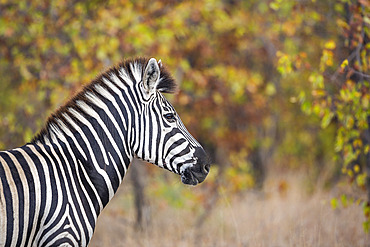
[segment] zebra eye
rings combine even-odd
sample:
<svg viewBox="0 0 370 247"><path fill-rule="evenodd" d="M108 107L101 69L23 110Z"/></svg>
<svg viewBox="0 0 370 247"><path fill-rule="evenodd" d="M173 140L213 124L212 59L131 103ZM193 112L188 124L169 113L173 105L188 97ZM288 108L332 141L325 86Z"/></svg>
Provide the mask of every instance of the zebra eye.
<svg viewBox="0 0 370 247"><path fill-rule="evenodd" d="M173 122L175 119L175 115L172 113L166 113L168 114L164 114L164 118L171 122Z"/></svg>

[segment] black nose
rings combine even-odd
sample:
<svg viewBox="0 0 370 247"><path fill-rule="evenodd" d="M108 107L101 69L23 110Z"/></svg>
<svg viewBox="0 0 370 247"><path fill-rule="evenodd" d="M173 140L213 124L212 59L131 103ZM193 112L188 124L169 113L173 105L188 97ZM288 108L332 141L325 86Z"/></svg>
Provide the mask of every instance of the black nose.
<svg viewBox="0 0 370 247"><path fill-rule="evenodd" d="M210 165L211 164L208 163L204 164L203 171L204 169L205 173L207 173L208 174L210 170Z"/></svg>
<svg viewBox="0 0 370 247"><path fill-rule="evenodd" d="M184 184L195 185L204 181L208 174L210 170L210 162L203 148L197 148L194 153L194 158L193 156L194 161L197 161L193 165L186 168L181 174L181 179Z"/></svg>
<svg viewBox="0 0 370 247"><path fill-rule="evenodd" d="M190 169L195 178L197 179L199 183L203 182L207 176L210 170L210 163L208 157L205 152L203 148L197 148L194 154L194 158L197 160L196 164L192 167Z"/></svg>

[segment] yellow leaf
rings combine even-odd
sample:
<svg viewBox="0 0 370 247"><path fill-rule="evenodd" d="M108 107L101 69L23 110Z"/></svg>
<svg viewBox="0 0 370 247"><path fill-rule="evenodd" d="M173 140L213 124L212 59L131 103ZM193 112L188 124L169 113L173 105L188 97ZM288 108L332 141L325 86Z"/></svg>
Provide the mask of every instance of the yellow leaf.
<svg viewBox="0 0 370 247"><path fill-rule="evenodd" d="M354 167L355 174L356 172L357 174L360 170L360 168L358 164L357 163Z"/></svg>
<svg viewBox="0 0 370 247"><path fill-rule="evenodd" d="M276 93L276 89L274 85L275 84L269 83L268 83L266 87L266 94L270 96L274 95Z"/></svg>
<svg viewBox="0 0 370 247"><path fill-rule="evenodd" d="M347 66L348 66L348 59L345 59L342 63L340 67L343 69Z"/></svg>
<svg viewBox="0 0 370 247"><path fill-rule="evenodd" d="M364 150L364 154L368 154L369 150L370 150L370 146L367 144L366 146L365 144Z"/></svg>
<svg viewBox="0 0 370 247"><path fill-rule="evenodd" d="M326 42L324 46L325 46L326 49L332 50L336 48L336 44L335 41L331 40L330 40Z"/></svg>

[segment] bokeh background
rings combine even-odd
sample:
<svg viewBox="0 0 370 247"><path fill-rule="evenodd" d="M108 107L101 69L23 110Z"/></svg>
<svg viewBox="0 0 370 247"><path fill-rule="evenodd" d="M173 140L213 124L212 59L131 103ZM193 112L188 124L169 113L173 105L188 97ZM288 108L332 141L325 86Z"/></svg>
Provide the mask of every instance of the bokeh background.
<svg viewBox="0 0 370 247"><path fill-rule="evenodd" d="M126 58L145 56L160 59L178 81L180 90L176 95L167 95L191 133L202 143L212 159L211 174L204 183L196 187L183 186L177 176L154 166L135 161L119 191L100 218L91 246L358 246L369 246L370 188L370 105L370 41L370 3L365 0L258 0L134 1L116 0L108 1L92 0L86 1L66 0L50 1L28 0L0 0L0 149L7 149L26 144L43 125L49 114L103 71Z"/></svg>

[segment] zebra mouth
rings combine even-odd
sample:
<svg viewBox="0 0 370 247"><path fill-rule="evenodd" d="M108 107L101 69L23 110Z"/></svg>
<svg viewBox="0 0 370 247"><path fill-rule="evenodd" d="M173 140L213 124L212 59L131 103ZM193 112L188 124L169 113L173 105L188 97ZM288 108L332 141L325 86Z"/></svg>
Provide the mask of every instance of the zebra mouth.
<svg viewBox="0 0 370 247"><path fill-rule="evenodd" d="M181 180L183 184L192 185L194 186L198 184L199 182L199 181L193 173L190 168L186 168L181 174Z"/></svg>

